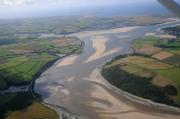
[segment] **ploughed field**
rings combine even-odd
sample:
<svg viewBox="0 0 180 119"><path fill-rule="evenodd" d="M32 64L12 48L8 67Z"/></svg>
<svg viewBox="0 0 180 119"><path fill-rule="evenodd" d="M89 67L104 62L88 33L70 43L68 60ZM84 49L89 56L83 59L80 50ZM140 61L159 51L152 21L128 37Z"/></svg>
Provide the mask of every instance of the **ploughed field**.
<svg viewBox="0 0 180 119"><path fill-rule="evenodd" d="M180 39L178 35L176 38L172 37L165 38L161 36L146 36L142 38L136 40L131 44L134 50L134 54L119 56L114 59L106 64L103 68L102 73L105 78L111 83L123 90L138 96L148 99L150 99L156 102L180 107ZM176 34L171 34L174 35Z"/></svg>
<svg viewBox="0 0 180 119"><path fill-rule="evenodd" d="M44 68L48 67L48 64L65 55L73 52L76 53L81 53L81 41L74 37L54 37L42 38L32 35L13 35L11 36L0 36L0 39L6 38L6 44L0 44L0 91L9 88L10 86L14 86L29 85L32 80L38 75L40 70ZM15 119L19 119L46 118L57 119L58 117L56 113L50 109L44 106L37 102L29 92L21 93L5 94L0 96L0 118ZM9 42L13 39L16 42ZM11 40L8 42L9 38Z"/></svg>

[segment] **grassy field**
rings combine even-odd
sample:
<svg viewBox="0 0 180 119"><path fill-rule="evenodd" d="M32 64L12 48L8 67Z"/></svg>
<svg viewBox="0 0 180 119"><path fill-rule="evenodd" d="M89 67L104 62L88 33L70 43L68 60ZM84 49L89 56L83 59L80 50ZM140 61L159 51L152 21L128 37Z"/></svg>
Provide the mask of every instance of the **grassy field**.
<svg viewBox="0 0 180 119"><path fill-rule="evenodd" d="M166 81L167 82L169 82L166 85L171 82L172 83L168 85L173 85L178 91L177 97L173 96L174 101L178 103L180 103L180 74L180 53L179 55L180 49L180 38L177 36L176 40L173 39L173 41L169 40L169 41L162 39L161 39L157 37L146 37L145 39L137 40L133 43L133 45L138 54L138 49L141 48L141 47L137 47L138 44L142 44L142 46L142 48L144 44L145 45L149 44L153 46L154 48L158 48L162 49L160 51L150 55L148 55L150 59L151 57L159 62L170 65L172 66L166 69L156 69L153 71L157 74L156 75L163 77L161 76L165 77L160 80L169 80L171 81ZM162 82L164 83L165 81L161 81L160 82L160 83ZM154 64L155 63L152 63L156 66L158 66ZM165 31L169 33L167 30ZM161 85L160 84L156 84L159 85ZM176 34L171 34L174 35ZM146 52L145 54L147 55ZM163 66L165 66L164 64ZM148 69L150 69L149 67ZM152 67L152 64L151 65Z"/></svg>
<svg viewBox="0 0 180 119"><path fill-rule="evenodd" d="M67 54L72 52L76 53L80 53L82 49L81 48L81 42L78 38L70 37L55 38L57 37L45 38L32 37L21 35L16 36L18 37L13 36L13 38L17 42L8 42L0 44L0 90L6 89L11 86L17 86L26 84L30 84L31 80L36 76L39 71L49 63L56 60L61 57L57 54ZM2 95L0 97L0 118L5 119L59 119L58 115L52 110L44 106L34 99L29 92L24 93L17 93ZM7 38L11 39L12 35Z"/></svg>
<svg viewBox="0 0 180 119"><path fill-rule="evenodd" d="M149 25L162 23L169 20L164 20L168 17L160 16L161 17L153 16L143 16L123 17L119 16L113 17L106 17L86 16L80 16L78 17L59 17L39 18L20 19L14 20L0 20L0 36L4 36L6 35L8 36L12 34L25 34L25 36L21 37L22 38L27 37L26 34L33 34L37 35L41 33L48 33L63 34L67 34L82 31L91 30L95 30L108 29L121 27L126 26L148 25ZM0 44L2 42L7 43L3 41L5 40L0 40ZM12 41L16 42L16 39Z"/></svg>
<svg viewBox="0 0 180 119"><path fill-rule="evenodd" d="M103 76L111 83L120 88L135 95L145 98L150 99L157 102L180 107L180 55L176 52L180 52L180 41L179 37L172 41L161 39L158 37L149 36L144 38L135 40L133 43L133 46L135 53L131 55L124 56L120 56L116 58L110 62L105 65L102 71Z"/></svg>
<svg viewBox="0 0 180 119"><path fill-rule="evenodd" d="M47 107L46 107L38 102L32 97L30 93L16 93L12 94L8 94L3 96L0 96L0 119L57 119L59 118L57 114L52 110Z"/></svg>
<svg viewBox="0 0 180 119"><path fill-rule="evenodd" d="M19 19L13 20L0 20L0 90L6 89L11 86L17 86L27 84L31 83L30 82L42 67L46 66L50 62L56 60L60 56L57 54L67 54L72 52L76 53L80 53L82 50L81 46L81 42L79 39L72 37L58 37L40 38L39 35L42 34L50 34L50 33L67 35L66 34L82 31L91 30L109 29L126 26L143 25L147 25L163 23L166 21L166 17L149 16L119 17L108 17L85 16L81 17L62 17L40 18ZM56 113L52 110L42 105L33 98L29 92L24 93L17 93L2 95L0 97L0 118L5 119L57 119L58 117ZM166 61L172 61L172 59Z"/></svg>
<svg viewBox="0 0 180 119"><path fill-rule="evenodd" d="M65 38L64 37L62 38L55 38L45 39L35 38L29 41L27 39L14 44L10 44L1 46L0 51L1 52L2 52L0 56L1 57L0 70L0 89L4 89L9 87L7 86L16 85L29 84L32 79L37 72L46 64L51 61L55 60L59 56L56 54L67 54L73 52L74 50L76 54L81 52L81 41L76 38L69 37Z"/></svg>

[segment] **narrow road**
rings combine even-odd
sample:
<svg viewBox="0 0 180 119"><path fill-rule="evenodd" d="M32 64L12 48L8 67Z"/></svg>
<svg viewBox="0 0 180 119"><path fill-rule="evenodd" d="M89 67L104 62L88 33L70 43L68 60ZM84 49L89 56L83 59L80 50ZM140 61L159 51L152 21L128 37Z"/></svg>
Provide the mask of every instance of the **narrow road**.
<svg viewBox="0 0 180 119"><path fill-rule="evenodd" d="M109 30L96 31L90 32L83 32L71 35L81 38L85 42L85 46L84 51L81 55L72 55L65 58L57 62L49 69L41 75L41 77L36 80L35 88L35 92L41 95L43 100L47 103L63 107L69 111L88 119L146 119L180 119L180 114L173 113L160 110L150 107L144 106L140 104L137 104L114 92L103 82L101 74L99 70L102 65L109 60L118 55L128 53L131 51L130 46L130 42L134 39L144 35L144 34L153 32L161 26L148 26L146 27L134 27L124 28ZM58 112L58 108L56 111Z"/></svg>

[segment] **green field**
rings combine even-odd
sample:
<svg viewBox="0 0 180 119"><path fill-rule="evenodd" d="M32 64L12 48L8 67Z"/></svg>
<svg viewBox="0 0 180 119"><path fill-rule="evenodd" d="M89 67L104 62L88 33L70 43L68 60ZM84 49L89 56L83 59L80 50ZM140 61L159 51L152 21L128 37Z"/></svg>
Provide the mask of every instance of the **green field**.
<svg viewBox="0 0 180 119"><path fill-rule="evenodd" d="M82 49L81 45L81 41L77 38L73 37L65 37L67 36L59 37L39 37L41 33L54 33L58 34L60 33L64 34L78 31L77 27L80 25L83 25L83 23L78 24L76 26L65 28L66 26L70 26L76 22L79 22L74 19L72 20L68 18L64 18L58 17L59 18L35 19L27 19L9 20L3 21L5 20L0 20L0 91L7 89L11 86L29 85L31 81L39 75L39 71L45 69L50 66L52 62L56 61L61 56L71 53L81 53ZM42 105L33 98L29 92L24 93L17 93L1 95L0 98L0 118L5 119L58 119L58 115L50 109ZM63 23L59 21L65 21Z"/></svg>
<svg viewBox="0 0 180 119"><path fill-rule="evenodd" d="M62 34L66 34L73 33L81 31L94 30L108 29L121 27L126 26L133 26L148 25L157 24L165 22L167 17L163 16L157 17L159 16L135 16L131 17L127 16L127 17L118 16L114 17L115 16L109 17L111 16L106 17L102 17L92 16L86 15L88 16L68 17L59 17L39 18L20 19L14 20L0 20L0 36L1 36L8 36L14 34L25 34L24 36L21 36L21 40L25 37L34 37L33 35L27 36L26 34L32 34L37 35L41 33L49 33ZM0 43L2 42L6 43L3 39L2 41L0 37ZM17 40L13 40L14 43Z"/></svg>
<svg viewBox="0 0 180 119"><path fill-rule="evenodd" d="M136 39L133 43L133 48L137 49L136 48L138 49L141 48L145 45L150 45L155 44L159 41L158 38L150 36L148 36L142 39Z"/></svg>
<svg viewBox="0 0 180 119"><path fill-rule="evenodd" d="M82 52L81 42L78 38L72 37L66 37L65 35L76 32L85 31L107 29L117 28L127 26L137 26L164 23L167 17L162 16L158 17L157 16L153 16L113 17L106 17L86 16L81 17L60 17L38 18L19 19L11 20L12 19L4 20L0 20L0 90L8 89L8 87L12 86L29 85L32 80L37 76L38 72L46 67L47 68L51 62L53 62L60 58L59 54L80 53ZM35 99L32 96L28 91L24 93L11 93L0 96L0 119L58 119L58 115L52 110L46 107L41 104ZM38 37L42 34L51 34L51 33L64 35L64 37L50 37L46 38ZM135 69L139 66L133 65L129 65L123 70L129 70L133 67ZM143 82L140 81L140 85L144 85L147 81L143 79L150 79L149 77L147 78L142 78ZM174 60L179 58L175 58L165 61L168 62L174 62ZM146 70L145 76L153 75ZM154 95L160 95L161 97L165 96L160 92ZM129 74L124 72L125 73L121 74L125 76ZM136 72L137 77L141 73ZM150 95L146 95L147 97L151 97ZM168 98L165 102L169 102ZM139 72L142 72L143 67ZM151 84L150 88L154 87ZM125 85L129 85L128 83ZM130 85L130 87L134 87ZM118 85L118 79L117 82ZM146 93L146 91L143 92Z"/></svg>
<svg viewBox="0 0 180 119"><path fill-rule="evenodd" d="M44 38L45 39L39 38L35 38L30 40L26 39L22 40L22 39L17 43L12 44L4 45L0 48L0 52L2 52L0 56L2 60L1 59L0 70L0 79L1 84L0 85L0 89L4 89L9 87L8 86L16 85L29 84L31 80L32 80L34 76L45 64L58 58L58 54L67 54L72 52L76 53L80 53L81 51L81 42L77 43L78 39L76 38L71 37L63 38L65 37L61 38L48 38L50 39Z"/></svg>
<svg viewBox="0 0 180 119"><path fill-rule="evenodd" d="M153 100L153 101L166 104L175 106L180 107L180 56L178 53L180 50L180 40L178 36L175 40L165 40L158 37L150 36L138 39L133 42L133 46L135 53L131 55L124 56L120 56L108 63L103 67L102 73L105 78L111 83L117 87L123 90L133 94L144 98Z"/></svg>
<svg viewBox="0 0 180 119"><path fill-rule="evenodd" d="M37 101L32 97L30 93L16 93L12 94L9 94L1 96L0 97L0 119L57 119L59 118L57 114L52 110L45 106L44 106Z"/></svg>
<svg viewBox="0 0 180 119"><path fill-rule="evenodd" d="M55 38L57 37L45 38L31 37L22 35L22 36L19 35L15 38L17 42L12 42L4 43L0 44L0 90L4 90L11 86L27 85L37 76L39 71L49 66L51 62L53 62L60 58L59 54L79 53L82 51L81 46L81 42L78 38L70 37ZM29 92L24 93L17 93L2 95L0 97L0 119L54 119L58 119L58 115L52 110L44 106L34 99ZM13 36L9 36L10 39Z"/></svg>
<svg viewBox="0 0 180 119"><path fill-rule="evenodd" d="M173 41L165 41L162 39L155 37L148 37L138 40L136 40L133 44L135 49L138 48L136 49L141 48L136 46L139 44L143 45L150 44L155 47L161 48L161 52L164 51L174 54L171 56L161 60L161 62L168 64L173 66L173 68L165 69L158 70L158 69L154 71L157 74L161 75L165 77L167 77L165 78L174 82L174 83L170 85L174 85L177 88L178 92L178 94L176 98L174 98L176 103L177 102L180 103L180 74L180 54L179 56L180 48L180 38L177 36L176 40L172 42ZM158 56L161 57L163 56Z"/></svg>

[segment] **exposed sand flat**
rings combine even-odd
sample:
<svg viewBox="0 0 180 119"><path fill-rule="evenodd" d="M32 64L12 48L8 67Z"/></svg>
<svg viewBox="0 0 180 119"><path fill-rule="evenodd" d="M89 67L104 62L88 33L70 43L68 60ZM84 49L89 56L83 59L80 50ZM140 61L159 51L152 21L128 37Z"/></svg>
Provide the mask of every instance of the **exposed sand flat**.
<svg viewBox="0 0 180 119"><path fill-rule="evenodd" d="M126 36L119 35L115 37L119 38L128 38L130 36Z"/></svg>
<svg viewBox="0 0 180 119"><path fill-rule="evenodd" d="M88 117L85 119L148 119L180 119L180 114L175 115L175 114L168 111L160 110L152 106L144 106L140 104L133 102L129 100L123 96L113 91L104 81L102 75L101 77L100 68L103 64L117 55L129 52L129 47L128 43L133 39L138 37L144 35L144 29L138 29L139 36L136 37L137 31L133 34L132 30L133 28L129 29L125 28L117 29L117 31L112 30L104 31L97 31L91 32L86 34L86 32L81 33L80 39L85 36L91 36L83 39L85 43L84 52L78 56L74 56L74 55L64 58L59 62L48 70L36 81L35 90L37 93L41 95L44 101L57 106L63 107L69 111L74 113L83 117ZM120 35L125 36L130 36L127 38L111 39L112 33L114 32L119 34L113 34L115 37ZM56 111L59 112L58 108ZM108 34L101 35L105 33ZM107 38L109 32L110 34Z"/></svg>
<svg viewBox="0 0 180 119"><path fill-rule="evenodd" d="M107 52L105 52L106 48L106 43L108 40L106 37L102 36L96 36L91 38L93 49L94 47L95 51L93 54L94 55L92 55L87 59L86 63L90 62L102 57L112 54L121 50L121 48L116 48L112 49Z"/></svg>
<svg viewBox="0 0 180 119"><path fill-rule="evenodd" d="M179 119L179 117L177 116L170 116L165 114L161 115L152 114L148 114L141 112L140 112L137 110L129 109L131 110L123 111L115 112L110 115L114 115L113 116L109 116L109 115L108 113L101 116L102 119L173 119L171 118L175 119Z"/></svg>
<svg viewBox="0 0 180 119"><path fill-rule="evenodd" d="M92 44L92 46L95 50L94 54L89 57L86 62L86 63L97 59L98 58L102 56L106 49L105 43L107 42L107 38L103 36L96 36L91 38Z"/></svg>
<svg viewBox="0 0 180 119"><path fill-rule="evenodd" d="M167 34L162 34L164 35L160 35L157 37L164 39L171 39L176 38L176 36Z"/></svg>
<svg viewBox="0 0 180 119"><path fill-rule="evenodd" d="M117 52L121 50L121 46L120 48L114 48L103 54L102 57L104 57Z"/></svg>
<svg viewBox="0 0 180 119"><path fill-rule="evenodd" d="M95 98L96 97L97 97L102 100L103 100L105 96L106 98L106 102L112 102L110 103L105 104L98 102L92 102L92 105L96 107L105 109L107 113L118 112L120 108L118 107L124 107L120 110L124 111L129 109L133 109L132 108L121 102L116 98L113 96L103 88L101 86L97 85L96 84L94 90L91 94L91 96ZM100 73L99 70L100 69L94 69L89 78L89 80L99 83L106 86L105 82L102 82L104 81L100 79L102 78ZM96 110L100 113L102 112L99 110L100 111Z"/></svg>
<svg viewBox="0 0 180 119"><path fill-rule="evenodd" d="M155 33L153 33L149 32L151 33L146 33L145 36L155 36Z"/></svg>
<svg viewBox="0 0 180 119"><path fill-rule="evenodd" d="M91 97L98 97L99 100L104 100L106 101L102 102L95 101L90 104L94 107L96 107L96 111L102 119L141 119L170 119L168 118L175 119L179 119L179 117L178 116L174 116L166 114L150 113L145 112L147 111L140 110L137 108L129 105L120 100L116 97L115 96L110 94L107 90L102 87L98 85L96 85L94 86L94 90L91 94ZM89 80L90 80L94 82L99 83L102 85L107 86L101 79L102 78L103 78L100 73L98 69L95 69L91 74L89 78Z"/></svg>
<svg viewBox="0 0 180 119"><path fill-rule="evenodd" d="M76 36L81 38L84 37L93 36L107 34L113 34L118 33L129 32L140 27L141 26L136 26L134 27L127 27L119 28L104 30L90 31L79 32L79 33L70 34L73 36Z"/></svg>
<svg viewBox="0 0 180 119"><path fill-rule="evenodd" d="M75 77L71 77L66 80L70 82L72 81L76 78Z"/></svg>
<svg viewBox="0 0 180 119"><path fill-rule="evenodd" d="M72 64L73 64L73 62L79 57L76 55L72 55L74 56L70 56L66 59L63 59L57 66L57 67L66 66Z"/></svg>

